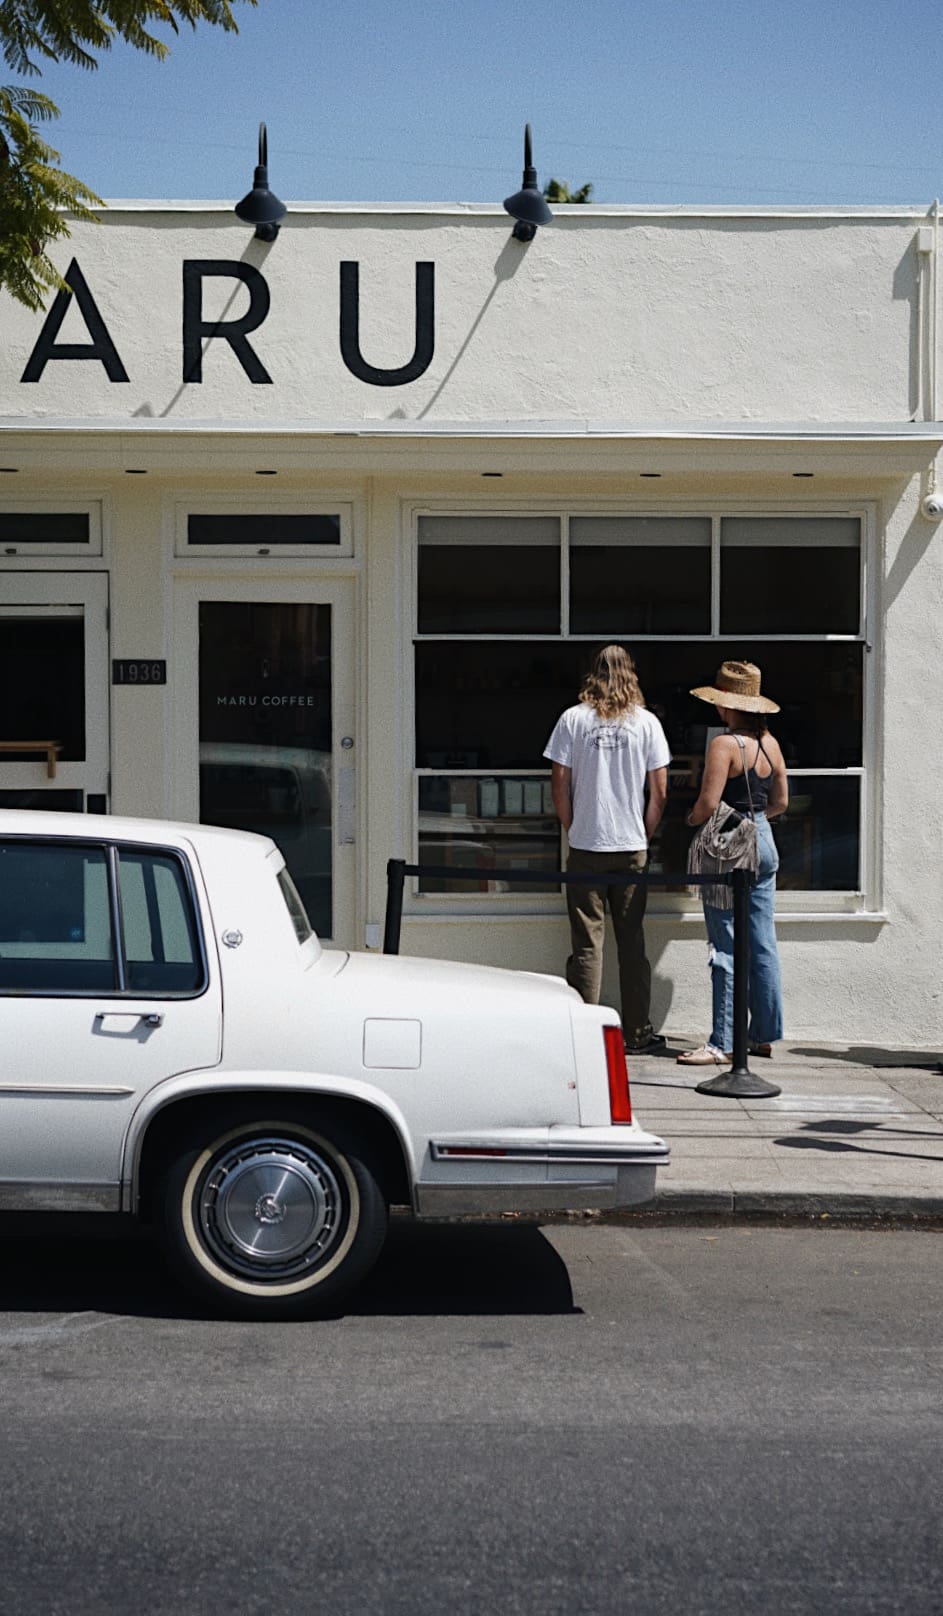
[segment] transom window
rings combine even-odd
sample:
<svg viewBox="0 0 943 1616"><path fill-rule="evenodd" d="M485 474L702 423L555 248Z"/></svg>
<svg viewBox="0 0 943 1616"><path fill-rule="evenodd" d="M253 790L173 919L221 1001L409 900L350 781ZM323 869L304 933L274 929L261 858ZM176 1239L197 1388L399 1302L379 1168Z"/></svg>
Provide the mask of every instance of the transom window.
<svg viewBox="0 0 943 1616"><path fill-rule="evenodd" d="M863 892L865 657L863 524L861 515L642 515L562 513L553 515L419 516L415 652L415 753L419 862L473 866L481 876L461 887L428 878L419 889L488 894L549 890L504 875L489 879L488 868L559 869L562 852L542 751L559 712L574 703L594 650L610 638L632 648L647 704L663 721L673 752L668 809L651 854L652 868L683 870L690 834L683 820L697 793L706 747L717 727L714 710L688 693L694 685L711 683L721 661L732 656L760 664L764 689L782 706L770 725L782 745L790 777L791 809L774 827L781 858L780 890L851 895Z"/></svg>
<svg viewBox="0 0 943 1616"><path fill-rule="evenodd" d="M49 501L38 500L29 502L13 501L0 508L0 559L32 558L57 555L93 556L102 554L101 508L97 501L64 508Z"/></svg>
<svg viewBox="0 0 943 1616"><path fill-rule="evenodd" d="M194 501L177 505L175 549L178 556L232 557L274 559L321 557L325 560L351 556L353 552L352 506L346 501L312 506L276 497L262 505L253 506L248 497L223 499L199 504Z"/></svg>

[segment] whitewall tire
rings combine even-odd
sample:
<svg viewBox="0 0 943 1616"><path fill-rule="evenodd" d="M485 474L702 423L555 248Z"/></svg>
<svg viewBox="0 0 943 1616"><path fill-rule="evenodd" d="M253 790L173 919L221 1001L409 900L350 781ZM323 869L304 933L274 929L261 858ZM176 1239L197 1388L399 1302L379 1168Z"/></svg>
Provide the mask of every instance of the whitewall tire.
<svg viewBox="0 0 943 1616"><path fill-rule="evenodd" d="M387 1230L387 1205L377 1175L355 1137L333 1122L322 1131L286 1111L274 1116L246 1120L234 1127L205 1126L168 1165L161 1181L159 1204L163 1244L172 1266L187 1285L215 1305L244 1317L285 1317L313 1315L332 1305L362 1279L377 1258Z"/></svg>

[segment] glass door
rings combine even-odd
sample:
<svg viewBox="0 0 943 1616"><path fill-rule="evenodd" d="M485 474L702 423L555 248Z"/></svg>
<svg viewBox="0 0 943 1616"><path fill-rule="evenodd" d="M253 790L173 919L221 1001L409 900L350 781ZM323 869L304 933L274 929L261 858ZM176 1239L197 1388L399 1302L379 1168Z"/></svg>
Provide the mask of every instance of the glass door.
<svg viewBox="0 0 943 1616"><path fill-rule="evenodd" d="M21 808L79 812L106 812L109 761L108 580L103 573L15 573L0 578L0 687L5 695L0 707L0 809Z"/></svg>
<svg viewBox="0 0 943 1616"><path fill-rule="evenodd" d="M320 937L341 942L354 941L353 885L356 826L352 607L351 584L339 580L323 586L240 581L215 584L204 579L179 583L181 624L176 644L187 652L175 704L182 767L176 788L184 817L268 835L278 844Z"/></svg>

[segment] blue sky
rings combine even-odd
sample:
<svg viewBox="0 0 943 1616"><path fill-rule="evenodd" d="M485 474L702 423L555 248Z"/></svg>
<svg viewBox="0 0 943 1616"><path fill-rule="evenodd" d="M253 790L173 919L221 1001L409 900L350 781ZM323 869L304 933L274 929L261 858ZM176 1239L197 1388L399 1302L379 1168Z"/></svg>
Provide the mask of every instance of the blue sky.
<svg viewBox="0 0 943 1616"><path fill-rule="evenodd" d="M63 117L48 133L67 167L107 198L238 199L250 186L260 120L268 124L270 185L284 201L497 201L519 186L524 122L532 122L539 180L593 181L596 200L614 203L801 205L927 203L943 190L943 99L939 87L943 7L920 0L782 0L649 0L515 3L510 0L260 0L257 9L238 4L239 36L207 28L179 36L163 64L116 46L94 74L60 66L44 74L40 86L60 104Z"/></svg>

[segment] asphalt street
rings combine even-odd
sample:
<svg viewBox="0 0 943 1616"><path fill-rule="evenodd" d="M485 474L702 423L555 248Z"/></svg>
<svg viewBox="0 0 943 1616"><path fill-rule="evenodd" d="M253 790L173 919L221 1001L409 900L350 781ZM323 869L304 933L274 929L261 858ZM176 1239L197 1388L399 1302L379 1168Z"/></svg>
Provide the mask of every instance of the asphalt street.
<svg viewBox="0 0 943 1616"><path fill-rule="evenodd" d="M337 1613L552 1612L745 1612L936 1613L943 1607L941 1471L943 1428L939 1315L943 1241L932 1229L683 1225L398 1227L370 1284L346 1315L317 1324L257 1325L200 1318L166 1279L159 1256L144 1242L22 1233L22 1220L0 1224L4 1311L0 1316L0 1390L4 1493L0 1537L3 1614L329 1610Z"/></svg>

